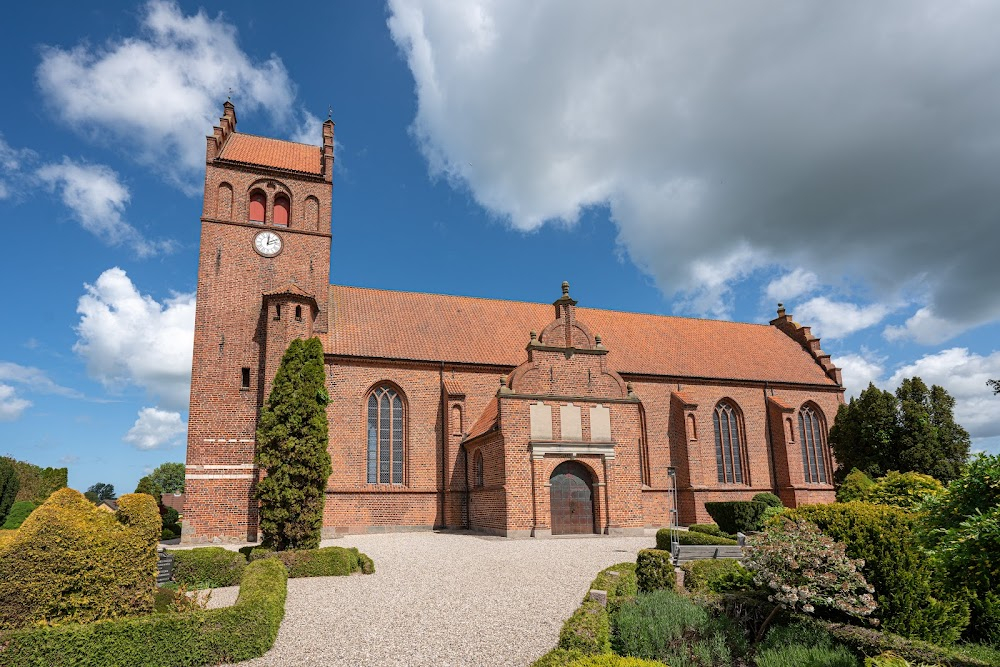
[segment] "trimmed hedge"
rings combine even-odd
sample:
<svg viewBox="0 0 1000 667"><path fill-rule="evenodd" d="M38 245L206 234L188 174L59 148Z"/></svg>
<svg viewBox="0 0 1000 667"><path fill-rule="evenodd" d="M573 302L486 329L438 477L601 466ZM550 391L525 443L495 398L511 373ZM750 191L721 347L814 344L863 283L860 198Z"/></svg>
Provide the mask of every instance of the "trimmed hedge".
<svg viewBox="0 0 1000 667"><path fill-rule="evenodd" d="M562 649L555 649L533 663L531 667L666 667L664 662L650 661L632 657L624 657L613 654L604 654L593 656L586 656L578 651L569 651Z"/></svg>
<svg viewBox="0 0 1000 667"><path fill-rule="evenodd" d="M251 560L273 558L281 561L287 569L290 578L330 576L344 576L354 573L370 574L374 572L374 563L368 556L359 552L357 548L334 547L276 552L255 548L248 554Z"/></svg>
<svg viewBox="0 0 1000 667"><path fill-rule="evenodd" d="M593 600L586 600L563 625L559 637L558 648L579 651L586 655L592 655L611 652L609 615L602 604Z"/></svg>
<svg viewBox="0 0 1000 667"><path fill-rule="evenodd" d="M607 594L609 612L613 610L622 603L635 597L638 592L638 587L636 571L637 567L636 563L632 562L613 565L601 571L591 584L590 590L604 590ZM589 590L587 596L585 600L589 598Z"/></svg>
<svg viewBox="0 0 1000 667"><path fill-rule="evenodd" d="M737 539L736 535L723 532L717 524L711 523L709 524L693 524L687 527L689 532L696 532L732 540L736 540Z"/></svg>
<svg viewBox="0 0 1000 667"><path fill-rule="evenodd" d="M0 529L5 530L15 530L19 528L27 517L37 508L36 504L30 501L18 501L12 505L3 524Z"/></svg>
<svg viewBox="0 0 1000 667"><path fill-rule="evenodd" d="M138 664L147 667L175 667L239 662L263 655L274 644L284 612L288 576L281 564L271 559L248 565L240 583L239 596L234 606L215 610L154 614L135 618L20 630L6 635L0 643L0 667L131 667Z"/></svg>
<svg viewBox="0 0 1000 667"><path fill-rule="evenodd" d="M740 532L747 533L759 531L763 528L764 515L769 505L760 502L748 501L726 501L722 502L705 502L705 509L723 531L732 534Z"/></svg>
<svg viewBox="0 0 1000 667"><path fill-rule="evenodd" d="M693 593L724 593L751 590L755 588L753 582L751 572L734 559L723 558L691 561L680 566L684 573L684 588Z"/></svg>
<svg viewBox="0 0 1000 667"><path fill-rule="evenodd" d="M637 591L643 593L661 589L676 590L675 574L670 551L655 549L645 549L638 552L636 569Z"/></svg>
<svg viewBox="0 0 1000 667"><path fill-rule="evenodd" d="M775 494L768 492L763 492L753 495L752 502L758 502L776 508L783 508L784 506L780 498Z"/></svg>
<svg viewBox="0 0 1000 667"><path fill-rule="evenodd" d="M155 585L159 518L155 502L145 494L126 494L119 499L119 512L112 514L99 510L80 493L71 489L60 489L31 514L17 531L0 542L0 630L20 628L35 623L85 622L147 613L152 610Z"/></svg>
<svg viewBox="0 0 1000 667"><path fill-rule="evenodd" d="M738 544L736 540L703 533L687 531L675 531L676 536L679 544L686 545L727 545L729 546ZM667 551L671 551L670 534L670 529L663 528L657 531L656 538L657 549Z"/></svg>
<svg viewBox="0 0 1000 667"><path fill-rule="evenodd" d="M174 559L173 580L179 584L192 588L212 588L233 586L240 582L247 564L246 558L240 553L220 547L203 547L186 550L172 550L168 552Z"/></svg>

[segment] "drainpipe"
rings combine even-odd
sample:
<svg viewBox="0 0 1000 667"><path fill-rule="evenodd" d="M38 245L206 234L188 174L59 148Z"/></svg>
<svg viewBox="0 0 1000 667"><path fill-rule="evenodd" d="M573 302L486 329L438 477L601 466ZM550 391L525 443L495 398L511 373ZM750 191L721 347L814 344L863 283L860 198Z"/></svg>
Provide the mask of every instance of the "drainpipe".
<svg viewBox="0 0 1000 667"><path fill-rule="evenodd" d="M446 503L447 485L446 471L448 466L448 460L447 462L449 430L447 422L448 415L447 404L447 394L445 390L444 379L444 362L440 360L439 379L441 391L441 422L442 428L441 435L442 453L440 471L441 487L441 493L439 499L439 503L442 525L447 529Z"/></svg>

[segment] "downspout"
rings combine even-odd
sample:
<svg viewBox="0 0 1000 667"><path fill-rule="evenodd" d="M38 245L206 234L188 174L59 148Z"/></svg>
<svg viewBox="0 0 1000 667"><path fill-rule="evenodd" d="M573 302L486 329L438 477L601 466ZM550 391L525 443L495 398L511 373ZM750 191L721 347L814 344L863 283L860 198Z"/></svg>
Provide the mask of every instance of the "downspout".
<svg viewBox="0 0 1000 667"><path fill-rule="evenodd" d="M470 493L468 479L468 453L463 440L461 447L463 452L464 470L465 485L466 487L464 495L465 495L466 520L465 527L467 530L471 530L470 497Z"/></svg>
<svg viewBox="0 0 1000 667"><path fill-rule="evenodd" d="M643 403L640 401L638 404L640 420L640 434L639 453L641 465L640 470L640 485L647 485L651 486L651 466L649 460L648 435L647 430L646 417Z"/></svg>
<svg viewBox="0 0 1000 667"><path fill-rule="evenodd" d="M776 469L774 461L774 445L773 434L770 425L770 416L769 407L767 402L768 398L768 383L765 381L763 390L765 414L765 425L767 438L769 446L768 449L768 457L772 483L772 489L775 495L779 495L778 481L776 475Z"/></svg>
<svg viewBox="0 0 1000 667"><path fill-rule="evenodd" d="M446 486L447 481L446 474L446 470L448 465L447 456L447 447L449 434L449 430L447 422L448 413L447 408L447 394L445 390L444 379L444 362L440 360L439 376L439 380L441 391L441 423L442 427L441 434L442 454L440 470L440 484L441 492L439 496L439 510L443 527L447 527L446 506L446 495L447 491Z"/></svg>

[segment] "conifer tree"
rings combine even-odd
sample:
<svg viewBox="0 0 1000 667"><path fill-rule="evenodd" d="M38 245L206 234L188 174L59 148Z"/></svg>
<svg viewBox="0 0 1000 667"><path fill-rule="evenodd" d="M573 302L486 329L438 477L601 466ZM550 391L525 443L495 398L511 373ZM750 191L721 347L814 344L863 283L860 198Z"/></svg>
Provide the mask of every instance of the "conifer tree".
<svg viewBox="0 0 1000 667"><path fill-rule="evenodd" d="M15 500L17 494L20 489L20 481L16 470L9 460L0 458L0 525L3 522Z"/></svg>
<svg viewBox="0 0 1000 667"><path fill-rule="evenodd" d="M265 545L278 550L317 548L321 535L325 487L332 470L328 449L328 426L325 408L330 400L325 388L324 362L322 344L318 338L293 341L284 355L275 377L272 389L262 412L257 432L257 463L267 474L257 485L257 497L260 503L260 531Z"/></svg>

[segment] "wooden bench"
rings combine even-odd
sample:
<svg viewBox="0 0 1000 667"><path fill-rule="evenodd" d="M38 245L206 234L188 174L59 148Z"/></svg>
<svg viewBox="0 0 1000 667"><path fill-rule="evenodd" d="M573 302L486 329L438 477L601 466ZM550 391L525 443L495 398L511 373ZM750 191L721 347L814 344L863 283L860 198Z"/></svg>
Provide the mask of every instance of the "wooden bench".
<svg viewBox="0 0 1000 667"><path fill-rule="evenodd" d="M695 560L726 558L743 559L742 547L735 545L675 545L672 554L675 565Z"/></svg>

